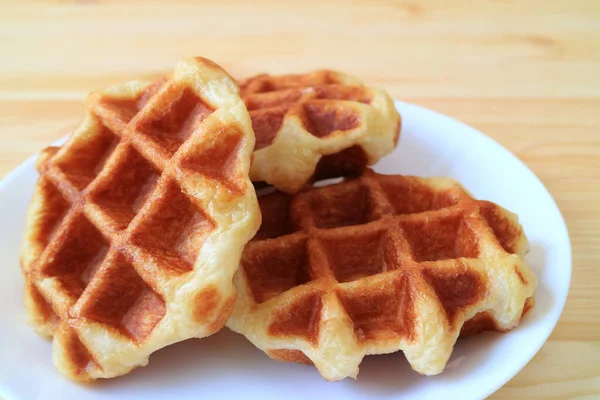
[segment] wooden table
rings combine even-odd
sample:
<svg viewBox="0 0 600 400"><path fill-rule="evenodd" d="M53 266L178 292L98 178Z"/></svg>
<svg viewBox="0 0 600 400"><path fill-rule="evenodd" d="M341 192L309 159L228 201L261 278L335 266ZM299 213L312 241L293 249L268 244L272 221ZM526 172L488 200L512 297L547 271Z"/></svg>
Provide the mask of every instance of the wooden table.
<svg viewBox="0 0 600 400"><path fill-rule="evenodd" d="M555 198L567 222L573 246L574 269L570 295L563 316L547 344L522 372L495 394L493 398L590 398L600 395L600 197L600 1L533 1L378 1L348 4L340 2L313 1L291 4L276 1L183 3L125 4L90 0L70 3L3 5L0 17L0 177L5 175L37 150L63 135L82 118L81 102L89 91L131 78L152 77L171 68L180 57L198 55L212 58L238 77L260 72L300 72L325 67L350 72L372 85L383 86L397 99L413 102L455 117L481 130L511 150L539 176Z"/></svg>

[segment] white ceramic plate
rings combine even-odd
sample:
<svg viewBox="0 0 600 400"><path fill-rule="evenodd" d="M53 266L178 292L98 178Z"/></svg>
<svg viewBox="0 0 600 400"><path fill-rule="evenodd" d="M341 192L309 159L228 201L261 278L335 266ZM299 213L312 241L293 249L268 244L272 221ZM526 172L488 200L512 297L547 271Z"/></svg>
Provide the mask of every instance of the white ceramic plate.
<svg viewBox="0 0 600 400"><path fill-rule="evenodd" d="M539 279L535 306L517 329L507 334L487 333L459 342L445 371L436 377L423 377L412 371L401 353L366 357L361 365L358 380L349 379L334 383L325 382L313 367L273 361L243 338L226 329L207 339L191 340L168 347L151 356L149 365L126 376L85 386L72 383L58 374L52 364L50 342L39 337L27 326L22 301L23 281L19 267L18 255L26 209L37 177L32 157L0 183L0 306L3 314L0 320L0 394L9 399L89 399L116 398L139 399L186 398L222 398L303 399L316 397L333 399L378 398L483 398L499 388L518 372L542 346L555 326L566 300L571 276L571 248L565 224L552 197L530 170L508 151L476 130L447 117L414 105L396 103L403 117L403 131L399 146L395 152L381 161L376 168L379 172L435 176L449 176L462 182L477 198L491 200L518 214L530 241L532 250L527 257Z"/></svg>

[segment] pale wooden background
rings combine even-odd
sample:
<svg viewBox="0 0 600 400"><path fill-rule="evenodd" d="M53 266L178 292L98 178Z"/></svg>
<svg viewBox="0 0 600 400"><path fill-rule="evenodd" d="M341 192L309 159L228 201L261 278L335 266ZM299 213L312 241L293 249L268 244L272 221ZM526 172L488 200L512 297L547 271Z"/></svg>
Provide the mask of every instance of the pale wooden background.
<svg viewBox="0 0 600 400"><path fill-rule="evenodd" d="M287 3L276 1L258 1L131 3L96 1L0 4L0 177L5 175L27 157L74 126L82 118L81 102L89 91L127 79L152 76L169 69L183 56L201 55L213 59L238 77L264 71L277 72L305 71L323 67L345 70L369 83L387 88L395 98L417 103L459 119L483 131L511 150L541 178L556 200L567 221L573 245L574 270L570 296L562 318L549 341L529 365L493 397L497 399L524 398L597 398L600 394L600 211L600 1L515 1L383 1L342 3L319 0Z"/></svg>

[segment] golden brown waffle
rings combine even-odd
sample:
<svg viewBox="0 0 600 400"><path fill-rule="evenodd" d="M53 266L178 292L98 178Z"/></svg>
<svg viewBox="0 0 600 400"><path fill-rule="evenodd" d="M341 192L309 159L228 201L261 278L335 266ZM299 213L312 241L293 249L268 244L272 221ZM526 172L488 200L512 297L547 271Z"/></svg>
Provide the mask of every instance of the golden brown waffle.
<svg viewBox="0 0 600 400"><path fill-rule="evenodd" d="M260 75L246 80L240 83L241 94L248 108L256 136L256 146L250 174L253 181L263 181L287 192L296 192L309 181L341 176L359 175L367 165L373 164L394 149L398 141L401 121L392 101L384 90L363 86L357 79L342 73L324 70L302 75L284 75L280 76Z"/></svg>
<svg viewBox="0 0 600 400"><path fill-rule="evenodd" d="M461 185L451 179L382 175L368 171L360 178L321 188L315 188L293 195L277 193L259 197L263 220L260 230L244 250L241 266L234 279L238 294L236 306L227 326L243 335L274 359L314 364L325 379L332 381L357 376L359 363L365 355L388 353L402 350L414 370L427 375L441 373L460 333L467 334L483 330L505 331L515 327L532 304L537 279L523 257L528 249L528 243L515 215L493 203L473 199Z"/></svg>
<svg viewBox="0 0 600 400"><path fill-rule="evenodd" d="M238 267L243 247L258 229L260 217L256 196L248 174L254 139L250 119L234 81L220 67L208 60L197 58L179 61L173 75L153 84L132 82L90 95L85 105L87 117L63 147L45 149L38 162L40 177L28 212L21 259L26 285L25 305L31 322L39 333L53 337L53 359L60 372L76 381L119 376L147 363L149 353L185 338L208 336L222 327L233 309L235 295L231 279Z"/></svg>

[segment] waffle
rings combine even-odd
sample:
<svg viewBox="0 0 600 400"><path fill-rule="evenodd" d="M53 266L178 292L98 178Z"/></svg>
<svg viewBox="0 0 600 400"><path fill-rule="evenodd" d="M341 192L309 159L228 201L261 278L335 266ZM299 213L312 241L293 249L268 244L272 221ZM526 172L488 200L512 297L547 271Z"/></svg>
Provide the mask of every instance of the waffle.
<svg viewBox="0 0 600 400"><path fill-rule="evenodd" d="M235 309L228 323L229 328L244 335L256 346L277 360L314 364L325 379L332 381L357 376L359 364L365 355L389 353L402 350L414 370L427 375L439 374L444 368L458 337L486 330L506 331L514 328L533 304L536 277L522 256L528 251L528 242L515 215L491 202L475 200L460 184L450 179L380 175L368 170L359 178L290 195L279 192L259 197L263 220L260 230L244 251L240 268L234 279L238 294Z"/></svg>
<svg viewBox="0 0 600 400"><path fill-rule="evenodd" d="M220 67L208 60L198 58L179 61L173 75L154 83L130 82L89 96L85 104L86 118L63 147L44 149L37 164L40 175L28 213L20 261L25 278L25 306L31 323L40 334L53 337L53 360L58 370L70 378L81 381L118 376L147 363L149 354L172 343L193 337L204 337L220 329L231 313L236 298L232 278L238 267L243 248L259 227L260 217L256 195L248 176L251 155L255 142L250 119L234 81Z"/></svg>
<svg viewBox="0 0 600 400"><path fill-rule="evenodd" d="M260 75L240 82L241 93L249 111L256 136L256 147L250 173L251 179L256 182L266 182L285 192L296 192L308 182L333 177L359 175L367 166L376 162L395 148L399 138L401 120L393 102L384 90L364 86L356 78L337 72L324 70L302 75L284 75L280 76Z"/></svg>

